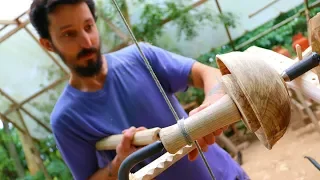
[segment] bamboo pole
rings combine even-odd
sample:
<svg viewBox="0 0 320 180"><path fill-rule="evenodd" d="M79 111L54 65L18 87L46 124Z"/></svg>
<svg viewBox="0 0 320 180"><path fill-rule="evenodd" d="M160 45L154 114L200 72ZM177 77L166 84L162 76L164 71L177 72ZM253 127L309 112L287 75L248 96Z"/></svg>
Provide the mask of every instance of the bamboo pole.
<svg viewBox="0 0 320 180"><path fill-rule="evenodd" d="M41 44L39 42L35 36L29 29L28 27L24 27L24 28L28 33L37 43L41 48L53 61L64 73L64 74L68 74L68 73L62 66L55 57L46 50L45 50Z"/></svg>
<svg viewBox="0 0 320 180"><path fill-rule="evenodd" d="M30 20L26 20L26 21L18 25L17 27L10 31L2 37L0 39L0 43L1 43L7 39L20 30L30 23Z"/></svg>
<svg viewBox="0 0 320 180"><path fill-rule="evenodd" d="M25 134L24 132L23 134L27 136L23 136L22 134L23 133L19 132L20 139L21 137L23 147L26 157L26 158L30 173L34 175L39 169L43 172L45 177L46 177L46 180L50 180L52 179L48 173L48 172L46 169L40 156L40 152L39 151L35 145L33 141L32 137L26 125L23 117L20 111L21 110L17 110L18 115L20 120L22 124L26 130Z"/></svg>
<svg viewBox="0 0 320 180"><path fill-rule="evenodd" d="M0 28L0 32L8 26L9 25L4 25L4 26Z"/></svg>
<svg viewBox="0 0 320 180"><path fill-rule="evenodd" d="M127 42L129 39L128 35L127 35L123 32L114 24L113 24L111 20L107 18L105 18L105 21L109 27L113 30L118 37L125 42Z"/></svg>
<svg viewBox="0 0 320 180"><path fill-rule="evenodd" d="M234 42L233 41L230 33L228 28L226 24L224 23L225 30L226 32L231 45L232 49L235 50ZM215 0L216 4L220 14L222 14L222 11L218 0Z"/></svg>
<svg viewBox="0 0 320 180"><path fill-rule="evenodd" d="M42 120L40 120L33 115L27 110L23 107L20 107L21 111L22 110L28 115L32 118L41 126L49 132L51 133L52 131L50 127L42 122L40 121ZM18 103L11 97L1 89L0 90L0 94L2 94L4 96L14 104L17 105Z"/></svg>
<svg viewBox="0 0 320 180"><path fill-rule="evenodd" d="M17 22L13 20L0 20L0 24L7 25L13 24L17 24Z"/></svg>
<svg viewBox="0 0 320 180"><path fill-rule="evenodd" d="M127 1L125 0L123 0L123 5L122 3L121 9L125 18L127 22L129 27L131 28L131 21L128 10Z"/></svg>
<svg viewBox="0 0 320 180"><path fill-rule="evenodd" d="M182 10L182 13L184 13L188 12L193 9L203 4L209 0L200 0L194 3ZM179 16L174 16L176 17L168 17L162 20L161 25L163 25L173 20Z"/></svg>
<svg viewBox="0 0 320 180"><path fill-rule="evenodd" d="M6 111L5 110L4 115L7 115L12 112L20 108L26 103L27 103L35 98L39 96L45 92L57 86L61 83L68 79L69 77L70 76L65 76L61 78L39 91L22 101L21 103L17 104L16 104Z"/></svg>
<svg viewBox="0 0 320 180"><path fill-rule="evenodd" d="M18 18L20 18L26 14L29 13L29 10L28 10L24 12L17 17L16 17L14 21L16 22L17 25L18 23L18 21L16 21L20 19ZM8 24L4 25L4 26L0 28L0 32L1 31L7 27L8 27Z"/></svg>
<svg viewBox="0 0 320 180"><path fill-rule="evenodd" d="M275 3L279 1L280 0L274 0L268 3L268 4L263 7L259 9L253 13L249 15L249 18L251 18L261 12L269 7Z"/></svg>
<svg viewBox="0 0 320 180"><path fill-rule="evenodd" d="M10 128L9 127L9 123L6 121L2 121L3 125L3 132L6 134L7 138L1 140L4 140L4 142L2 142L7 148L9 159L10 157L13 161L15 168L16 171L19 178L24 178L25 176L25 171L20 158L18 154L18 151L15 145L12 137Z"/></svg>
<svg viewBox="0 0 320 180"><path fill-rule="evenodd" d="M295 18L299 16L303 13L305 12L305 8L302 9L294 15L290 17L275 25L269 29L264 31L264 32L258 34L257 36L253 37L237 46L236 45L236 50L238 50L242 48L259 39L271 32L284 25L288 23L294 19ZM320 0L317 1L313 3L309 7L310 10L320 5Z"/></svg>
<svg viewBox="0 0 320 180"><path fill-rule="evenodd" d="M18 131L23 132L21 133L26 133L26 129L25 129L13 121L13 120L6 116L2 113L0 111L0 120L8 122L12 124L13 124L14 127L18 129ZM39 140L34 138L35 137L32 137L33 141L37 142L38 144L39 142Z"/></svg>
<svg viewBox="0 0 320 180"><path fill-rule="evenodd" d="M236 45L236 50L240 49L250 44L266 35L282 26L290 22L297 17L300 16L301 12L299 12L294 15L277 24L273 26L269 29L268 29L263 32L258 34L257 36L253 37L250 39L244 42L237 46Z"/></svg>
<svg viewBox="0 0 320 180"><path fill-rule="evenodd" d="M309 5L308 0L304 0L305 8L306 21L308 22L310 19L310 11L309 13L310 9L309 11Z"/></svg>
<svg viewBox="0 0 320 180"><path fill-rule="evenodd" d="M309 28L309 23L308 23L310 19L310 14L309 10L310 12L308 0L304 0L305 8L306 23L307 21L306 25L308 30ZM309 37L308 40L309 44L311 44L311 40ZM311 34L309 33L309 29L308 32L308 38Z"/></svg>
<svg viewBox="0 0 320 180"><path fill-rule="evenodd" d="M19 131L23 132L27 131L23 129L24 128L19 126L21 125L19 125L9 118L2 113L0 111L0 119L4 121L6 121L12 123L14 127L16 127Z"/></svg>

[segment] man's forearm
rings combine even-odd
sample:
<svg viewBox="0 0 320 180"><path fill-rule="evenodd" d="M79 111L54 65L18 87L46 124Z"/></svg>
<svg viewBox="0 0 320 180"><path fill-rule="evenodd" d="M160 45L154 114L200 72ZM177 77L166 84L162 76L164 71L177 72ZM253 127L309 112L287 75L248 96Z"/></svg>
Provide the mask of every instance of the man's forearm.
<svg viewBox="0 0 320 180"><path fill-rule="evenodd" d="M208 92L211 92L212 88L214 88L217 83L218 85L219 80L221 77L221 73L219 69L202 64L198 62L196 62L193 66L189 76L188 84L194 87L198 88L203 89L205 94L207 95L211 93Z"/></svg>
<svg viewBox="0 0 320 180"><path fill-rule="evenodd" d="M91 180L99 180L103 179L104 180L117 180L118 178L118 171L121 164L121 162L117 156L107 165L107 166L101 169L100 169L88 179Z"/></svg>
<svg viewBox="0 0 320 180"><path fill-rule="evenodd" d="M189 76L189 85L194 87L196 88L203 89L205 94L205 98L203 103L205 103L208 101L215 100L222 96L220 95L225 93L223 89L221 82L221 79L222 75L219 69L202 64L203 63L195 62L193 66L191 72Z"/></svg>
<svg viewBox="0 0 320 180"><path fill-rule="evenodd" d="M206 98L216 93L221 93L222 88L221 79L221 74L219 70L215 68L210 68L202 73L203 87L203 88L205 95Z"/></svg>

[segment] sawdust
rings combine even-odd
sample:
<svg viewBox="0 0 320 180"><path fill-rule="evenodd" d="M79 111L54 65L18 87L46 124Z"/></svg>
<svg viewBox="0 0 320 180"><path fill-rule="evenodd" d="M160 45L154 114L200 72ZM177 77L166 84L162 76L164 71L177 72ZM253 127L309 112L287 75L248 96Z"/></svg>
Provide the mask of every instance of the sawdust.
<svg viewBox="0 0 320 180"><path fill-rule="evenodd" d="M320 172L303 156L308 156L312 157L320 163L320 133L312 130L312 127L306 127L297 131L293 131L289 129L282 139L279 140L274 147L270 150L266 149L258 140L249 145L247 149L243 150L243 163L242 168L248 173L252 180L320 180Z"/></svg>

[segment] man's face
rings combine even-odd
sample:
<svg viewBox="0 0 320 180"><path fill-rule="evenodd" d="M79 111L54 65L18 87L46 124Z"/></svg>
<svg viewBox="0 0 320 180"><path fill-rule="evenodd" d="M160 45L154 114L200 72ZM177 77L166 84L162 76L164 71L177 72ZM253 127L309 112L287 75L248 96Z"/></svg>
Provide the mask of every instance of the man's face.
<svg viewBox="0 0 320 180"><path fill-rule="evenodd" d="M98 73L102 66L102 60L100 50L100 40L98 31L95 23L94 18L91 13L89 8L86 3L78 3L80 4L62 5L58 6L53 13L49 14L49 31L51 38L51 45L48 40L47 43L52 51L56 52L63 60L69 68L80 76L86 77L90 77Z"/></svg>

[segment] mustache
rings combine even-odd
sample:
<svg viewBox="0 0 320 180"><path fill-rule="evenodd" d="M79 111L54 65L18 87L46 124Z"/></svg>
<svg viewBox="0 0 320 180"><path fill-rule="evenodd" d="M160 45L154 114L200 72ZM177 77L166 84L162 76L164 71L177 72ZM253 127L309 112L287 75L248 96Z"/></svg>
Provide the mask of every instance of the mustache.
<svg viewBox="0 0 320 180"><path fill-rule="evenodd" d="M82 49L78 54L77 57L79 59L82 57L84 57L88 55L88 54L97 53L98 51L98 49L93 47L91 48Z"/></svg>

